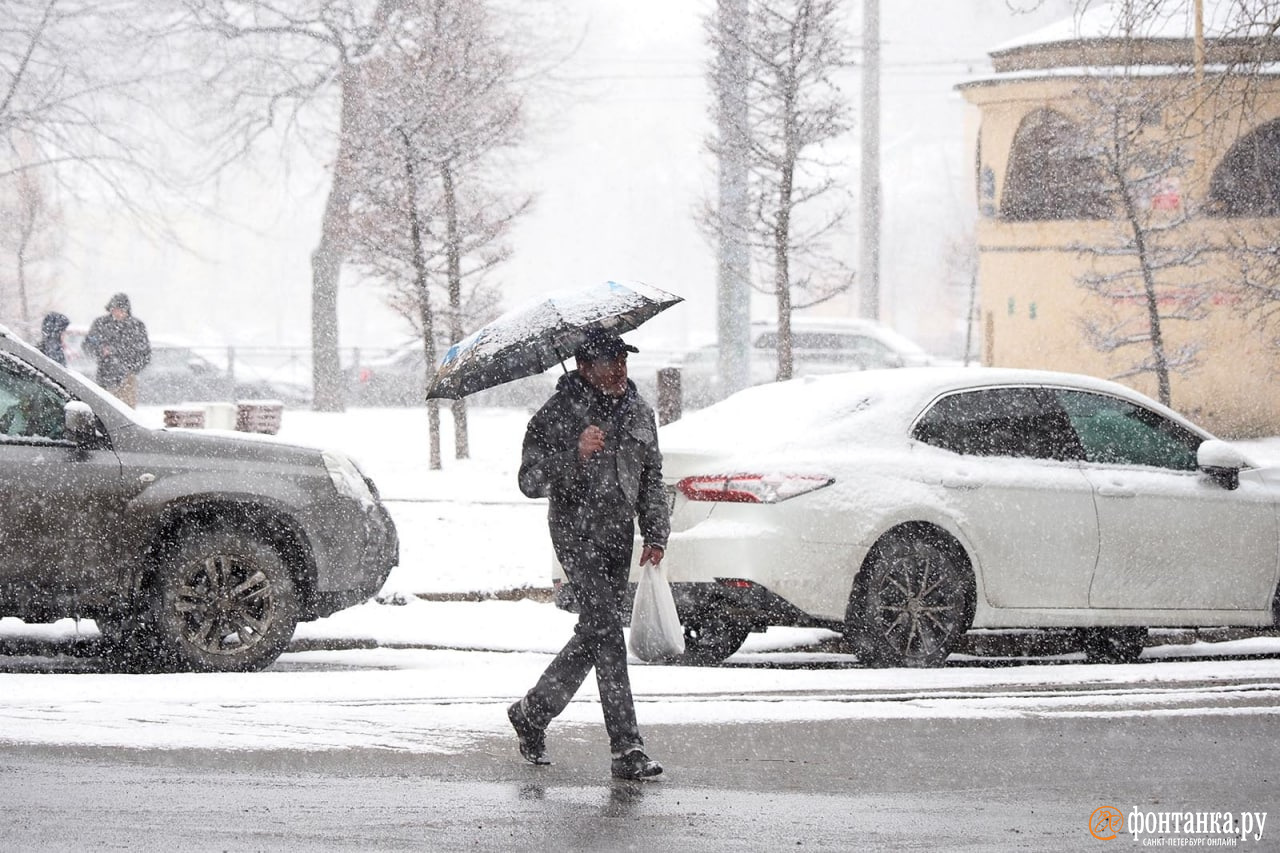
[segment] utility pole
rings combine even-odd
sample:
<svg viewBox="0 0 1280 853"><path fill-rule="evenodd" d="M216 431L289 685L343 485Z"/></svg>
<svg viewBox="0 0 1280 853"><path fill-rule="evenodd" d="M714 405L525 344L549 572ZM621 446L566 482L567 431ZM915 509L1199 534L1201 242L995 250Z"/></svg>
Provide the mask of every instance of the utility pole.
<svg viewBox="0 0 1280 853"><path fill-rule="evenodd" d="M749 215L748 200L747 137L748 131L747 91L749 70L744 45L750 0L717 0L721 79L717 81L717 122L722 151L719 163L719 256L717 286L717 320L719 372L724 382L723 391L727 395L747 387L749 383L750 329L750 265L746 223Z"/></svg>
<svg viewBox="0 0 1280 853"><path fill-rule="evenodd" d="M858 271L860 303L859 316L876 320L880 318L879 246L880 240L880 176L879 81L880 67L879 0L863 0L863 57L861 103L860 236Z"/></svg>

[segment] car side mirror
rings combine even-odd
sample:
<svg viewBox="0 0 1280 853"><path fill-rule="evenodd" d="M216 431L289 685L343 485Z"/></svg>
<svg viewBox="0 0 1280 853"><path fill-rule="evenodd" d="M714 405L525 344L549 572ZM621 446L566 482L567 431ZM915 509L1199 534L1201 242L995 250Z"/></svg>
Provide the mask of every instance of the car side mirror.
<svg viewBox="0 0 1280 853"><path fill-rule="evenodd" d="M96 435L97 427L97 419L91 408L86 403L77 400L67 401L64 407L64 424L66 433L78 444L88 443Z"/></svg>
<svg viewBox="0 0 1280 853"><path fill-rule="evenodd" d="M1229 443L1215 439L1210 439L1201 443L1197 451L1197 467L1226 490L1235 490L1239 484L1239 471L1248 464L1244 454Z"/></svg>

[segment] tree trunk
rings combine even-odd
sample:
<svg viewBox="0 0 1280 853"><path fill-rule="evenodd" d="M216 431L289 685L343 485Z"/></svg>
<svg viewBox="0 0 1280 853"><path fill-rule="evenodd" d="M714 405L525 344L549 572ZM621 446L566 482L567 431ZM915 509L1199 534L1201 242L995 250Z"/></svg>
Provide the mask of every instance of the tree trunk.
<svg viewBox="0 0 1280 853"><path fill-rule="evenodd" d="M456 342L464 336L462 328L460 238L457 214L457 200L451 162L447 160L440 165L446 216L446 249L451 341ZM460 398L452 402L455 436L455 459L469 459L469 448L466 401Z"/></svg>
<svg viewBox="0 0 1280 853"><path fill-rule="evenodd" d="M977 320L977 301L978 279L976 273L971 273L968 289L968 307L966 317L966 331L964 357L964 366L969 366L972 360L973 350L973 337L974 327Z"/></svg>
<svg viewBox="0 0 1280 853"><path fill-rule="evenodd" d="M405 151L404 166L409 197L408 211L414 275L414 287L419 308L420 323L423 333L424 358L429 374L432 365L437 364L434 328L434 317L430 302L428 271L422 241L422 229L419 211L413 149L408 134L400 129ZM434 399L426 400L428 412L429 464L431 470L442 469L442 457L440 445L439 403ZM422 390L425 396L425 386Z"/></svg>
<svg viewBox="0 0 1280 853"><path fill-rule="evenodd" d="M791 318L792 309L789 270L789 241L795 156L790 131L788 131L786 162L781 174L777 215L774 236L774 284L777 309L777 356L778 364L777 381L784 381L792 378L794 370Z"/></svg>
<svg viewBox="0 0 1280 853"><path fill-rule="evenodd" d="M1142 278L1149 329L1151 347L1158 387L1158 400L1166 406L1171 406L1171 386L1167 356L1164 346L1157 291L1143 228L1130 192L1122 192L1126 217L1132 230Z"/></svg>
<svg viewBox="0 0 1280 853"><path fill-rule="evenodd" d="M27 242L25 236L16 253L16 282L18 295L20 319L24 335L27 335L29 340L35 340L35 325L32 321L27 289L26 272L26 260L25 255Z"/></svg>
<svg viewBox="0 0 1280 853"><path fill-rule="evenodd" d="M355 67L348 65L342 69L341 108L337 155L333 165L331 186L322 220L320 241L312 256L313 277L312 300L313 408L318 411L344 411L345 392L339 354L338 293L341 271L348 247L348 219L352 188L351 161L349 150L349 129L354 123L355 86L359 84Z"/></svg>

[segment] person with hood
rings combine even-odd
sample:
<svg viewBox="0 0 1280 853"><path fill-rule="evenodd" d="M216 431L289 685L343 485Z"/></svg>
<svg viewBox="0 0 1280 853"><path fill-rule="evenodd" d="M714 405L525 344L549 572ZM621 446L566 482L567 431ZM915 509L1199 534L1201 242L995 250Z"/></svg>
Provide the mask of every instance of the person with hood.
<svg viewBox="0 0 1280 853"><path fill-rule="evenodd" d="M545 729L563 711L594 666L612 756L611 774L618 779L646 779L662 774L662 765L647 756L637 723L629 677L621 611L625 601L637 515L642 539L641 566L662 561L670 529L669 510L662 483L662 457L658 446L656 417L627 376L627 353L638 351L613 333L595 327L575 353L577 369L562 376L551 399L529 420L517 482L526 497L549 499L548 523L553 547L571 585L580 612L574 634L545 671L535 686L507 711L518 738L521 756L534 765L550 764L545 748Z"/></svg>
<svg viewBox="0 0 1280 853"><path fill-rule="evenodd" d="M43 354L54 361L65 367L67 363L65 350L64 335L70 323L68 316L58 312L49 312L43 318L41 327L42 337L38 347Z"/></svg>
<svg viewBox="0 0 1280 853"><path fill-rule="evenodd" d="M96 382L131 407L137 406L137 374L150 363L151 353L149 338L145 324L140 320L132 316L130 300L125 293L117 293L111 297L106 306L107 313L94 320L83 343L83 351L97 361Z"/></svg>

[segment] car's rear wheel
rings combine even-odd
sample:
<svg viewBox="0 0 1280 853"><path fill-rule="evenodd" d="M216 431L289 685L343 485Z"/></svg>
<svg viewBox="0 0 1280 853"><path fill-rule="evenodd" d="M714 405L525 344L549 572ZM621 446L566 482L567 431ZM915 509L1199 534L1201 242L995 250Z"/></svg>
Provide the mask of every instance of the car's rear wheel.
<svg viewBox="0 0 1280 853"><path fill-rule="evenodd" d="M734 619L721 609L714 607L683 619L685 652L678 660L682 663L697 665L715 665L723 662L743 645L750 631L748 626Z"/></svg>
<svg viewBox="0 0 1280 853"><path fill-rule="evenodd" d="M1116 628L1091 628L1082 630L1082 644L1087 661L1091 663L1131 663L1139 658L1145 645L1148 630L1143 627L1118 627Z"/></svg>
<svg viewBox="0 0 1280 853"><path fill-rule="evenodd" d="M276 550L245 532L217 529L191 532L176 549L158 575L153 626L162 652L179 668L201 671L257 671L273 663L287 647L296 627L300 609L296 588L288 567Z"/></svg>
<svg viewBox="0 0 1280 853"><path fill-rule="evenodd" d="M866 561L852 600L847 628L859 656L871 666L940 667L972 623L975 598L975 582L968 562L957 544L937 532L900 532L877 543Z"/></svg>

